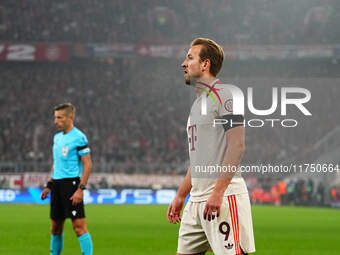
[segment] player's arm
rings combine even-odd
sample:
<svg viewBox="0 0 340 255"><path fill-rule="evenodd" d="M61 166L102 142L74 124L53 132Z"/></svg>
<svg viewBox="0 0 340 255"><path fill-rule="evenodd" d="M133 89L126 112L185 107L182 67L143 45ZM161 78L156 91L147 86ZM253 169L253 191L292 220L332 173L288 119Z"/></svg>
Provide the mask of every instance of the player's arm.
<svg viewBox="0 0 340 255"><path fill-rule="evenodd" d="M227 149L225 154L223 160L222 166L226 166L229 170L220 177L217 182L214 189L214 193L218 194L223 196L225 191L227 188L231 180L235 174L242 158L243 154L245 150L245 134L243 126L239 126L231 129L226 132L228 143Z"/></svg>
<svg viewBox="0 0 340 255"><path fill-rule="evenodd" d="M206 205L204 213L204 217L209 219L214 219L213 215L211 216L212 212L217 210L217 218L220 213L220 208L223 199L224 193L231 181L236 172L239 165L242 157L245 150L245 132L243 126L237 126L226 131L226 135L228 144L223 160L222 165L227 167L228 171L222 173L215 186L213 192L209 198Z"/></svg>
<svg viewBox="0 0 340 255"><path fill-rule="evenodd" d="M79 187L73 195L72 196L70 199L71 200L73 205L80 203L83 199L83 189L81 188L80 187L85 187L88 181L92 168L92 163L91 156L92 155L88 154L80 157L83 165L83 171Z"/></svg>
<svg viewBox="0 0 340 255"><path fill-rule="evenodd" d="M183 207L186 198L188 194L189 194L192 187L191 181L190 166L187 171L187 173L182 183L179 188L175 197L170 205L169 205L167 213L168 221L175 224L181 221L181 211Z"/></svg>
<svg viewBox="0 0 340 255"><path fill-rule="evenodd" d="M52 182L52 176L54 168L53 167L53 163L52 166L50 173L50 176L46 185L41 194L41 199L43 200L47 198L49 193L50 193L51 189L51 185L53 185Z"/></svg>
<svg viewBox="0 0 340 255"><path fill-rule="evenodd" d="M188 167L187 173L184 179L177 192L176 197L179 197L185 199L190 192L191 188L192 188L191 179L190 167Z"/></svg>

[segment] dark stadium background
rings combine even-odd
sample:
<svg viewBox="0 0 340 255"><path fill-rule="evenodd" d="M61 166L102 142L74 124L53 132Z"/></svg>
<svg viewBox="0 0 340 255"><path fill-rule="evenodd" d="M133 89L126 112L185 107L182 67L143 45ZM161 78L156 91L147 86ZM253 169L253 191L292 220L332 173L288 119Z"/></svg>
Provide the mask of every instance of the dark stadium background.
<svg viewBox="0 0 340 255"><path fill-rule="evenodd" d="M315 164L319 167L339 164L340 146L339 106L340 90L340 2L335 0L237 0L210 1L196 0L174 1L119 0L55 1L32 0L20 1L1 0L0 6L0 203L42 203L37 195L47 179L50 170L52 138L56 130L53 124L53 106L62 102L71 102L77 107L76 126L86 133L92 150L93 172L85 199L87 203L169 204L185 173L188 162L186 127L187 117L195 95L192 89L184 85L181 64L191 41L197 37L209 37L223 45L227 57L220 75L221 82L238 85L246 93L248 87L253 87L255 106L266 108L271 104L271 91L273 87L302 87L311 91L311 99L305 106L313 115L308 117L293 107L288 107L288 118L295 118L299 123L296 128L268 127L246 129L246 152L241 163L245 165ZM253 203L298 206L340 207L340 175L335 171L312 172L310 168L306 173L244 173ZM271 118L283 118L278 111ZM247 118L256 117L246 112Z"/></svg>

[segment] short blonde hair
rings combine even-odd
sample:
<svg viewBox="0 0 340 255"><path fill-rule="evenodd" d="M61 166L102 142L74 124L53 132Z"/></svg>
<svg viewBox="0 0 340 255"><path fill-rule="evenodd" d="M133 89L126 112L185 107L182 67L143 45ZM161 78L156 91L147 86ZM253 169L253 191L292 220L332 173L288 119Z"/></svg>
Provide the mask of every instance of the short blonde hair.
<svg viewBox="0 0 340 255"><path fill-rule="evenodd" d="M76 109L75 109L74 105L73 105L70 103L64 103L60 104L54 107L54 109L55 111L64 110L68 113L66 114L73 114L71 115L75 116Z"/></svg>

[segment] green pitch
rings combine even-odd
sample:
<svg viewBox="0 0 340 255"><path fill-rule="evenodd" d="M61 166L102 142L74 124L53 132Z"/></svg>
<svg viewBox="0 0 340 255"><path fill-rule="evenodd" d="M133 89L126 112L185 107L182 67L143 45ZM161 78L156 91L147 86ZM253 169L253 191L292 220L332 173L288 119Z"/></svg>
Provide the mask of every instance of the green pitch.
<svg viewBox="0 0 340 255"><path fill-rule="evenodd" d="M177 242L178 225L168 224L166 217L167 206L121 205L86 205L88 227L91 233L94 244L94 255L101 255L117 254L122 255L154 254L171 255L175 254ZM335 209L257 206L253 206L253 216L256 246L257 250L256 254L263 255L291 255L296 254L317 255L324 254L331 255L340 254L339 244L340 240L340 211ZM9 255L49 255L49 244L50 240L49 227L49 206L40 205L22 205L0 204L0 254ZM65 236L65 243L63 254L80 254L80 249L78 241L73 232L70 220L66 221L64 232Z"/></svg>

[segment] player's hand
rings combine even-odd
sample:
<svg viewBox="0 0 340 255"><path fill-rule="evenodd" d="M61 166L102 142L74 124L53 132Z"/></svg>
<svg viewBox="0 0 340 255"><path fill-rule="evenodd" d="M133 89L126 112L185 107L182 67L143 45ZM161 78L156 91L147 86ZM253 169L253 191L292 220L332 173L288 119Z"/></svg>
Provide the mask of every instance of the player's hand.
<svg viewBox="0 0 340 255"><path fill-rule="evenodd" d="M220 214L220 210L223 199L223 193L221 194L217 194L213 192L208 199L206 203L203 215L205 220L208 219L208 221L214 220L216 215L218 218Z"/></svg>
<svg viewBox="0 0 340 255"><path fill-rule="evenodd" d="M50 193L50 189L46 187L45 187L42 192L41 195L41 199L43 200L47 198L49 193Z"/></svg>
<svg viewBox="0 0 340 255"><path fill-rule="evenodd" d="M180 222L181 220L181 211L183 207L185 200L185 198L178 197L176 196L173 200L171 204L169 205L167 213L168 221L171 223L175 224Z"/></svg>
<svg viewBox="0 0 340 255"><path fill-rule="evenodd" d="M72 205L74 206L82 202L83 198L83 190L79 189L78 188L72 196L71 196L70 200L72 200Z"/></svg>

